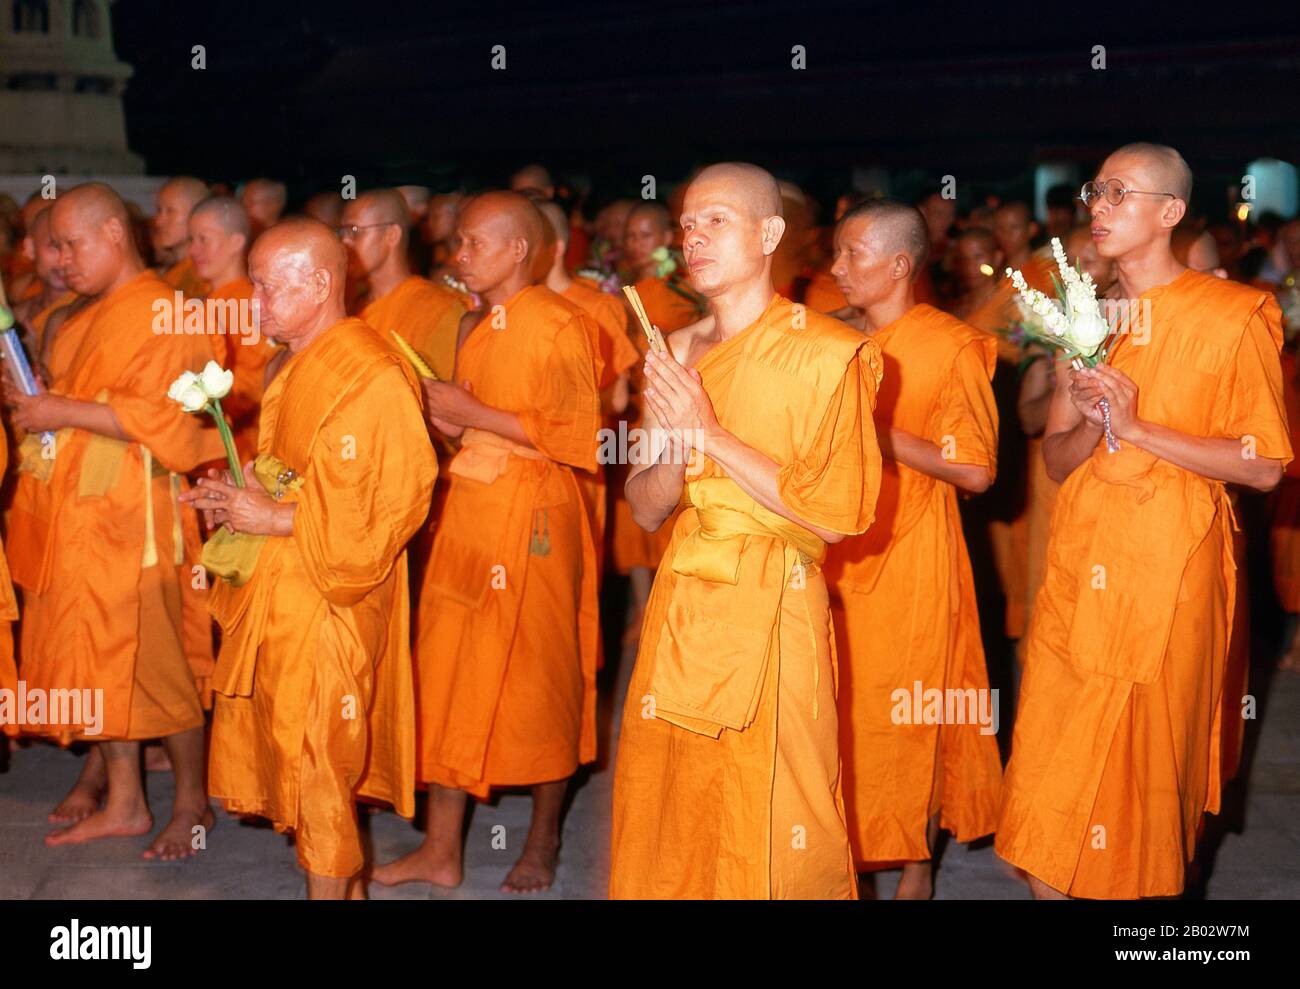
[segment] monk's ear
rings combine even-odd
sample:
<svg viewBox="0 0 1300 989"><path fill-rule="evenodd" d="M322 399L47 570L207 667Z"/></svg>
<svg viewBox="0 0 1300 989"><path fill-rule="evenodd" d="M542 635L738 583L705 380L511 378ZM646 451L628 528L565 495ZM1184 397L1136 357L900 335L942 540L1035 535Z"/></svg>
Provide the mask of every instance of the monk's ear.
<svg viewBox="0 0 1300 989"><path fill-rule="evenodd" d="M1181 221L1186 213L1187 206L1186 202L1180 199L1169 199L1159 218L1162 227L1169 229L1176 227Z"/></svg>
<svg viewBox="0 0 1300 989"><path fill-rule="evenodd" d="M103 225L103 229L113 244L119 245L124 243L126 236L126 230L121 221L118 217L113 216L105 220Z"/></svg>
<svg viewBox="0 0 1300 989"><path fill-rule="evenodd" d="M310 276L310 283L313 301L322 304L329 300L333 287L333 279L329 269L321 267L313 270Z"/></svg>
<svg viewBox="0 0 1300 989"><path fill-rule="evenodd" d="M527 259L531 249L531 245L526 237L520 236L513 239L512 244L512 257L518 263L522 263Z"/></svg>
<svg viewBox="0 0 1300 989"><path fill-rule="evenodd" d="M784 233L786 227L785 220L779 216L768 216L763 221L762 228L763 240L762 238L763 253L768 256L774 253Z"/></svg>
<svg viewBox="0 0 1300 989"><path fill-rule="evenodd" d="M913 262L911 257L905 252L899 252L894 256L890 270L890 274L893 279L907 281L911 279L913 268Z"/></svg>

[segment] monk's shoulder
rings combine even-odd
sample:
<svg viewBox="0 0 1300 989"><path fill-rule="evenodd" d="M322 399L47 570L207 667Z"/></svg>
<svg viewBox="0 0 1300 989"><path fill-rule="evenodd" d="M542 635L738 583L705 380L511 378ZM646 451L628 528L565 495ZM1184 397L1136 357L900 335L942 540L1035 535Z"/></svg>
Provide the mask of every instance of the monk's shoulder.
<svg viewBox="0 0 1300 989"><path fill-rule="evenodd" d="M873 343L865 334L835 317L784 301L786 313L777 312L773 314L777 325L790 340L834 361L846 364L858 350Z"/></svg>
<svg viewBox="0 0 1300 989"><path fill-rule="evenodd" d="M459 294L449 287L419 276L412 276L404 285L409 295L417 304L445 309L454 306L464 309L464 304Z"/></svg>
<svg viewBox="0 0 1300 989"><path fill-rule="evenodd" d="M996 337L951 314L925 303L917 304L913 312L916 323L924 329L925 345L937 358L944 357L951 359L964 349L970 347L996 355Z"/></svg>

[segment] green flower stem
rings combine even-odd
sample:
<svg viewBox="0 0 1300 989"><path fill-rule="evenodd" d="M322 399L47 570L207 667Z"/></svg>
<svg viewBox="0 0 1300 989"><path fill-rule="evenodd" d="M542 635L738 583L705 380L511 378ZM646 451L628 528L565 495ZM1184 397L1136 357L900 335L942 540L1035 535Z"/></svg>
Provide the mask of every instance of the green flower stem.
<svg viewBox="0 0 1300 989"><path fill-rule="evenodd" d="M213 415L224 445L229 465L234 478L235 485L242 488L245 484L241 467L233 440L232 434L222 411L220 400L212 397L208 411Z"/></svg>

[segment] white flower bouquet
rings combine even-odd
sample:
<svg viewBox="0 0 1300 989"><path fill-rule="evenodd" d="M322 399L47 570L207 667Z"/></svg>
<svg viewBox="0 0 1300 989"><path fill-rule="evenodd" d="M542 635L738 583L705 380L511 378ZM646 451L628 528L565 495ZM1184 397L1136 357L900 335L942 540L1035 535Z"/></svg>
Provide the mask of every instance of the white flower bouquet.
<svg viewBox="0 0 1300 989"><path fill-rule="evenodd" d="M1054 237L1050 243L1060 276L1052 275L1058 298L1053 299L1041 291L1029 287L1021 271L1007 267L1006 272L1017 290L1025 318L1020 322L1024 338L1062 352L1059 360L1069 360L1075 369L1090 368L1106 361L1108 352L1107 343L1113 331L1103 313L1090 275L1069 263L1059 239ZM1099 403L1102 413L1108 452L1117 452L1120 446L1111 429L1109 404L1103 398Z"/></svg>
<svg viewBox="0 0 1300 989"><path fill-rule="evenodd" d="M224 417L220 400L229 393L233 384L233 371L221 368L215 361L209 361L200 374L186 370L168 387L168 397L180 404L185 413L209 412L214 418L223 442L234 485L244 487L244 479L230 428Z"/></svg>

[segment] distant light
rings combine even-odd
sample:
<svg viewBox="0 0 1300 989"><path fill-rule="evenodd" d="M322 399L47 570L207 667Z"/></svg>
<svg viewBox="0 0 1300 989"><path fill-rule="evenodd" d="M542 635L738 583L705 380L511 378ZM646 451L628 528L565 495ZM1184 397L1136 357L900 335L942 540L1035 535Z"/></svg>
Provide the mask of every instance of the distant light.
<svg viewBox="0 0 1300 989"><path fill-rule="evenodd" d="M994 268L988 264L981 264L979 268L980 273L986 276L990 277L994 275Z"/></svg>
<svg viewBox="0 0 1300 989"><path fill-rule="evenodd" d="M1239 221L1244 223L1248 218L1251 209L1251 205L1247 203L1241 203L1237 205L1236 213L1236 217Z"/></svg>

